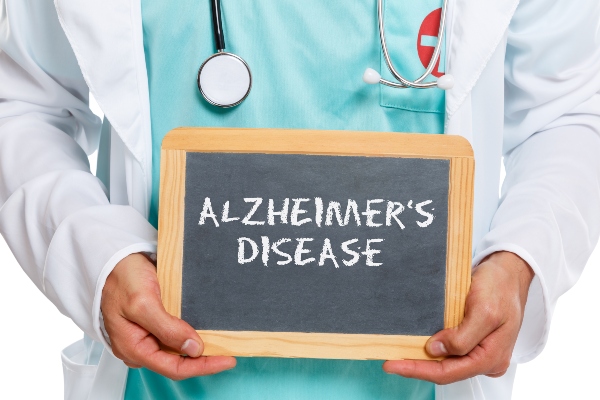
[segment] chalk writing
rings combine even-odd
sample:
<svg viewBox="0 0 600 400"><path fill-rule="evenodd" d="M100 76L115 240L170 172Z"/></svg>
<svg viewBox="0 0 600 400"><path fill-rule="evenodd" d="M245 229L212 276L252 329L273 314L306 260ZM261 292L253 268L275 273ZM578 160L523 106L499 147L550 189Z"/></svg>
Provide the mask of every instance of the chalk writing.
<svg viewBox="0 0 600 400"><path fill-rule="evenodd" d="M320 228L336 226L341 227L352 225L374 228L374 237L378 228L384 226L403 230L413 225L416 229L424 229L432 225L435 218L432 200L424 200L413 205L413 200L409 200L405 206L399 201L380 199L369 199L360 207L357 201L348 198L342 208L343 202L331 200L326 206L322 198L299 198L269 199L265 202L263 198L258 197L241 199L237 202L245 206L245 213L236 216L230 215L231 199L222 203L219 221L210 197L205 197L198 225L217 229L222 228L224 224L238 223L246 226L288 224L294 226L313 224ZM356 238L349 238L334 249L329 238L325 238L316 243L314 238L278 238L274 240L266 235L259 238L239 237L236 244L238 265L249 264L259 258L264 266L292 264L298 266L313 264L320 266L331 265L338 269L341 265L350 266L357 265L364 257L364 265L374 267L384 265L376 259L382 250L377 246L385 240L377 237L365 239L363 244ZM311 213L307 206L310 202L315 203Z"/></svg>

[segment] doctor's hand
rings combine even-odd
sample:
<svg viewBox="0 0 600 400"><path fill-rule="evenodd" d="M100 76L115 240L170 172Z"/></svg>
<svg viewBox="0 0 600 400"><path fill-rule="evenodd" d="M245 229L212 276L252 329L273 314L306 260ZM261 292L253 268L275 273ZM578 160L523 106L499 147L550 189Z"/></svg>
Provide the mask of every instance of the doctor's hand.
<svg viewBox="0 0 600 400"><path fill-rule="evenodd" d="M155 266L143 254L132 254L119 262L107 278L102 294L101 307L106 331L110 339L114 355L122 360L131 368L145 367L169 378L179 380L195 376L214 374L232 368L237 364L234 357L201 357L203 350L203 342L193 328L185 322L167 313L162 304ZM164 347L188 357L164 351Z"/></svg>
<svg viewBox="0 0 600 400"><path fill-rule="evenodd" d="M448 384L479 375L485 375L491 377L501 377L509 368L512 352L522 323L528 292L534 273L527 263L513 253L499 252L491 255L480 264L473 275L471 288L466 301L465 318L458 327L440 331L429 339L426 345L427 352L433 357L449 356L441 361L418 361L414 360L388 361L383 364L384 371L406 377L424 380L440 384Z"/></svg>

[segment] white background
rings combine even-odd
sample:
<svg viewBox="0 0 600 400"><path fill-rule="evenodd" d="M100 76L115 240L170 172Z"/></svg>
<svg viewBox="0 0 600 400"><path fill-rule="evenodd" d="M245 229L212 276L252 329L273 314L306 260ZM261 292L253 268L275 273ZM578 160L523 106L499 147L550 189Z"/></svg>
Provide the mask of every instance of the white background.
<svg viewBox="0 0 600 400"><path fill-rule="evenodd" d="M39 399L61 399L63 387L60 350L81 337L79 329L67 318L59 313L53 305L43 296L20 268L4 241L0 237L0 267L3 275L0 281L0 341L2 362L0 366L0 398ZM513 399L518 400L545 399L583 399L600 398L599 390L594 387L600 375L600 341L596 335L600 327L600 267L600 245L592 256L578 284L559 301L554 317L548 344L543 354L533 361L519 367L515 384ZM92 109L98 111L97 106L92 103Z"/></svg>

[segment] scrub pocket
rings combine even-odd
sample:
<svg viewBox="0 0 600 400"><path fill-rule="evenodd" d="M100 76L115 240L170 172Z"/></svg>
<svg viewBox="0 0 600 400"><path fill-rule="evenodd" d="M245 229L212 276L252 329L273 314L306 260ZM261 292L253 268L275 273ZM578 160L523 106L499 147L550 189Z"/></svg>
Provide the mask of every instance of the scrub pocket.
<svg viewBox="0 0 600 400"><path fill-rule="evenodd" d="M98 367L98 364L94 365L88 364L88 352L83 339L72 344L63 350L61 355L62 359L64 380L64 400L76 400L87 399L91 390Z"/></svg>
<svg viewBox="0 0 600 400"><path fill-rule="evenodd" d="M405 0L401 1L384 1L384 20L386 39L389 54L395 68L398 73L410 80L414 80L421 76L433 54L436 43L441 13L441 0ZM415 112L434 113L444 113L444 91L440 89L397 89L380 84L380 106L402 109ZM439 63L433 71L433 75L438 77L443 75L445 63L445 41L443 44ZM396 83L396 80L388 69L381 51L380 64L381 77ZM426 81L432 81L430 76Z"/></svg>

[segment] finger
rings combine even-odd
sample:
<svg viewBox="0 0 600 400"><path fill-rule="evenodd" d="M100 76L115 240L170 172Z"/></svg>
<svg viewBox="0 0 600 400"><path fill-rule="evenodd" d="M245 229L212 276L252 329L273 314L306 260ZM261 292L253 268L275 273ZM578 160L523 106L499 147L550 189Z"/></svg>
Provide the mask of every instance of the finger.
<svg viewBox="0 0 600 400"><path fill-rule="evenodd" d="M179 351L183 354L193 357L198 357L202 354L204 347L203 342L193 327L184 321L167 313L159 297L153 294L145 294L138 296L124 312L126 318L142 327L152 334L163 344L167 347Z"/></svg>
<svg viewBox="0 0 600 400"><path fill-rule="evenodd" d="M235 367L237 360L233 357L217 356L193 358L181 356L174 354L168 353L160 349L157 339L150 334L136 346L136 356L141 359L144 366L160 374L175 380L186 379L195 376L211 375Z"/></svg>
<svg viewBox="0 0 600 400"><path fill-rule="evenodd" d="M463 321L458 327L442 330L430 338L426 345L426 350L431 356L438 357L452 355L463 356L467 354L472 350L485 338L501 326L501 321L494 307L489 305L484 305L468 310Z"/></svg>
<svg viewBox="0 0 600 400"><path fill-rule="evenodd" d="M446 384L454 382L487 372L488 367L485 362L485 351L480 347L475 347L468 356L458 357L453 357L440 361L409 360L393 361L386 361L383 365L384 372L397 374L405 377L429 381L438 384Z"/></svg>
<svg viewBox="0 0 600 400"><path fill-rule="evenodd" d="M497 373L485 374L485 376L493 378L497 378L501 377L506 374L507 370L504 371L499 373Z"/></svg>
<svg viewBox="0 0 600 400"><path fill-rule="evenodd" d="M145 367L172 379L182 379L197 376L213 374L232 368L237 364L234 357L202 357L202 359L210 359L197 364L188 365L187 361L183 368L178 367L179 360L199 360L199 358L182 357L176 354L168 353L163 349L161 344L156 337L140 326L120 316L120 322L114 328L113 353L128 365ZM163 365L161 359L163 355L167 355L168 362Z"/></svg>
<svg viewBox="0 0 600 400"><path fill-rule="evenodd" d="M128 367L134 369L138 369L142 367L143 366L133 363L124 361L124 364Z"/></svg>

